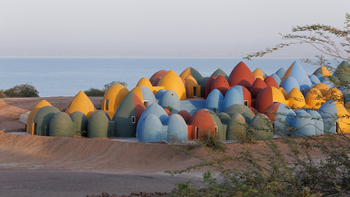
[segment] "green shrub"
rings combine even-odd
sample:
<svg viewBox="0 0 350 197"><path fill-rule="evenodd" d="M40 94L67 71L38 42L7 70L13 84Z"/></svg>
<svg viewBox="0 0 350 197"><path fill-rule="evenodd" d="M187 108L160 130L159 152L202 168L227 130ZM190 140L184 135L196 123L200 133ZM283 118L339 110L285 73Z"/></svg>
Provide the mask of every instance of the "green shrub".
<svg viewBox="0 0 350 197"><path fill-rule="evenodd" d="M3 92L7 97L39 97L39 93L34 86L31 85L27 83L25 84L17 85L12 88L8 89Z"/></svg>
<svg viewBox="0 0 350 197"><path fill-rule="evenodd" d="M0 98L6 98L7 97L3 90L0 90Z"/></svg>
<svg viewBox="0 0 350 197"><path fill-rule="evenodd" d="M113 81L109 83L104 85L104 89L101 90L101 89L90 88L90 89L83 92L88 96L97 97L103 97L105 93L108 89L109 88L113 85L116 84L120 84L126 86L127 86L127 83L126 82L122 82L118 80L119 81Z"/></svg>

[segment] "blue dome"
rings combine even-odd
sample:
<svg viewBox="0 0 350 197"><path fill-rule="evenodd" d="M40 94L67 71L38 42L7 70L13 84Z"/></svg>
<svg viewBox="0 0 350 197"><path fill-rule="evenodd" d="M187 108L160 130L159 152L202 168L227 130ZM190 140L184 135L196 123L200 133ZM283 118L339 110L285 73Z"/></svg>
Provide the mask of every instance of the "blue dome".
<svg viewBox="0 0 350 197"><path fill-rule="evenodd" d="M294 88L297 88L300 92L300 86L297 80L293 77L289 77L285 79L281 87L288 93Z"/></svg>
<svg viewBox="0 0 350 197"><path fill-rule="evenodd" d="M321 83L318 77L314 75L311 75L309 78L313 86L314 85L320 83Z"/></svg>
<svg viewBox="0 0 350 197"><path fill-rule="evenodd" d="M235 104L244 104L244 102L243 95L235 88L240 88L242 93L242 87L231 87L227 92L224 99L223 106L223 110L225 110L229 107Z"/></svg>
<svg viewBox="0 0 350 197"><path fill-rule="evenodd" d="M286 71L283 67L281 68L277 71L276 71L275 75L276 73L277 77L278 75L281 80L285 74Z"/></svg>
<svg viewBox="0 0 350 197"><path fill-rule="evenodd" d="M177 140L183 141L187 141L188 139L188 128L185 121L184 120L181 116L177 114L174 114L170 116L168 122L168 126L167 139L170 141L174 140L179 141Z"/></svg>
<svg viewBox="0 0 350 197"><path fill-rule="evenodd" d="M315 124L310 114L303 110L299 110L296 112L296 116L294 119L292 123L292 127L295 129L292 133L292 135L297 136L295 137L310 136L315 135Z"/></svg>
<svg viewBox="0 0 350 197"><path fill-rule="evenodd" d="M315 135L323 135L324 133L324 125L323 120L320 114L316 111L308 109L307 112L308 113L310 114L315 124L314 123L315 131Z"/></svg>
<svg viewBox="0 0 350 197"><path fill-rule="evenodd" d="M152 114L148 114L146 118L141 120L144 124L139 125L141 121L140 120L137 127L136 136L137 140L140 142L157 142L166 141L167 139L167 133L163 130L163 126L160 120L156 115Z"/></svg>
<svg viewBox="0 0 350 197"><path fill-rule="evenodd" d="M215 89L211 91L206 100L205 104L205 108L211 110L213 110L213 108L217 109L217 112L221 112L223 111L222 104L224 100L224 96L222 94L218 89Z"/></svg>
<svg viewBox="0 0 350 197"><path fill-rule="evenodd" d="M173 108L172 113L178 113L179 110L180 112L180 101L178 96L175 91L171 90L167 90L161 97L159 101L159 105L164 108L168 107L169 106Z"/></svg>
<svg viewBox="0 0 350 197"><path fill-rule="evenodd" d="M271 77L273 77L275 80L278 86L280 86L281 80L281 78L276 74L272 74Z"/></svg>

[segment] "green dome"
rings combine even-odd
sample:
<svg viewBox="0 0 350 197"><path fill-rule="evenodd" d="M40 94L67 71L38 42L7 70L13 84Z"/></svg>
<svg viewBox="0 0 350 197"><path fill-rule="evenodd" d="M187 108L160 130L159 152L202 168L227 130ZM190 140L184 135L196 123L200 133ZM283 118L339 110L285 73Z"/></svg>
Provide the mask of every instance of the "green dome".
<svg viewBox="0 0 350 197"><path fill-rule="evenodd" d="M91 117L88 123L87 134L88 137L91 138L105 138L109 137L109 120L105 113L101 111L96 111Z"/></svg>
<svg viewBox="0 0 350 197"><path fill-rule="evenodd" d="M79 111L74 111L70 116L70 117L72 120L74 125L75 125L73 133L74 133L74 135L82 136L86 137L87 135L87 130L88 120L85 114Z"/></svg>
<svg viewBox="0 0 350 197"><path fill-rule="evenodd" d="M260 114L262 113L258 114L254 117L249 126L249 130L254 137L258 140L265 140L272 139L273 137L273 125L268 117L264 114Z"/></svg>
<svg viewBox="0 0 350 197"><path fill-rule="evenodd" d="M241 114L246 113L250 113L254 115L252 111L246 106L242 104L236 104L229 106L225 111L226 113L230 115L234 113L238 113Z"/></svg>
<svg viewBox="0 0 350 197"><path fill-rule="evenodd" d="M74 133L73 132L73 123L70 117L67 113L63 112L59 112L53 116L50 122L50 126L49 133L50 136L67 137L73 137Z"/></svg>
<svg viewBox="0 0 350 197"><path fill-rule="evenodd" d="M33 122L35 126L34 130L34 134L44 136L48 136L49 134L49 130L51 118L57 113L60 112L56 107L50 106L46 106L39 109L39 110L35 116L34 120Z"/></svg>
<svg viewBox="0 0 350 197"><path fill-rule="evenodd" d="M230 121L228 123L227 131L226 140L236 140L241 138L242 137L247 135L247 127L245 119L241 114L237 113L233 113L230 117Z"/></svg>

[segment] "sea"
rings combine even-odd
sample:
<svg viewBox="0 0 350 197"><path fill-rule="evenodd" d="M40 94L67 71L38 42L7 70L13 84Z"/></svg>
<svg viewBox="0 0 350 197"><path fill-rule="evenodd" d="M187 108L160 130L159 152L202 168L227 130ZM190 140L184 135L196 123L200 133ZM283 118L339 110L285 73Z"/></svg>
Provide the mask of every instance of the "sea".
<svg viewBox="0 0 350 197"><path fill-rule="evenodd" d="M282 67L287 70L294 61L298 61L303 67L307 74L311 74L319 67L301 62L301 58L295 57L291 58L279 57L270 57L254 58L250 61L238 57L228 58L215 57L209 58L205 57L191 58L125 58L68 57L70 58L62 57L0 57L0 89L5 90L14 86L27 83L34 86L39 92L39 97L74 96L80 91L84 91L92 88L103 89L104 85L114 81L118 81L126 82L129 90L133 89L142 77L150 78L156 72L160 70L172 70L180 75L187 67L192 67L201 73L203 77L211 76L212 73L219 68L226 72L228 76L235 66L242 60L253 72L256 68L259 68L268 75L272 74Z"/></svg>

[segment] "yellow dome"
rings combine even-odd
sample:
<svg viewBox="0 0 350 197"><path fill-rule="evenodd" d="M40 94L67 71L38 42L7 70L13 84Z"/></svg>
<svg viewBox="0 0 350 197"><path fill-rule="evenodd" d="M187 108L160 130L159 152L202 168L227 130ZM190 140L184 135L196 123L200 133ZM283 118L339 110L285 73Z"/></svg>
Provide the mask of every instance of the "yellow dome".
<svg viewBox="0 0 350 197"><path fill-rule="evenodd" d="M343 132L344 133L350 133L350 117L349 113L346 109L341 103L337 102L335 102L337 110L338 120L339 126L339 130Z"/></svg>
<svg viewBox="0 0 350 197"><path fill-rule="evenodd" d="M105 93L102 102L102 110L106 112L110 117L112 119L115 112L118 108L120 104L129 92L127 88L124 86L120 84L113 84Z"/></svg>
<svg viewBox="0 0 350 197"><path fill-rule="evenodd" d="M317 109L325 102L325 100L320 90L316 88L311 88L307 93L305 99L306 103L308 108L312 108Z"/></svg>
<svg viewBox="0 0 350 197"><path fill-rule="evenodd" d="M288 93L283 89L285 88L279 87L278 90L280 90L283 95L286 100L288 96Z"/></svg>
<svg viewBox="0 0 350 197"><path fill-rule="evenodd" d="M96 109L91 101L86 94L82 91L80 91L73 99L70 103L66 111L67 114L69 115L76 111L79 111L85 114L87 116L88 120L91 116L96 110Z"/></svg>
<svg viewBox="0 0 350 197"><path fill-rule="evenodd" d="M322 66L321 65L322 72L325 77L333 76L332 75L332 73L326 68Z"/></svg>
<svg viewBox="0 0 350 197"><path fill-rule="evenodd" d="M142 90L140 86L138 86L131 90L133 92L138 96L141 101L143 101L143 97Z"/></svg>
<svg viewBox="0 0 350 197"><path fill-rule="evenodd" d="M160 81L159 80L158 86L162 86L164 89L168 90L172 90L177 93L178 96L180 100L185 100L186 98L186 90L183 82L181 79L174 71L170 70L164 75Z"/></svg>
<svg viewBox="0 0 350 197"><path fill-rule="evenodd" d="M331 99L332 99L337 102L341 102L339 103L344 104L344 98L342 92L337 88L332 88L328 90L325 95L327 101Z"/></svg>
<svg viewBox="0 0 350 197"><path fill-rule="evenodd" d="M180 74L180 76L183 80L184 79L188 76L191 76L191 68L190 67L186 69Z"/></svg>
<svg viewBox="0 0 350 197"><path fill-rule="evenodd" d="M148 87L151 91L153 87L151 83L147 78L144 77L140 79L136 86L136 87L139 86L143 86Z"/></svg>
<svg viewBox="0 0 350 197"><path fill-rule="evenodd" d="M263 72L258 68L254 70L253 73L254 76L257 80L257 78L261 78L263 80L266 78Z"/></svg>
<svg viewBox="0 0 350 197"><path fill-rule="evenodd" d="M305 104L305 99L301 92L296 88L293 88L289 93L287 97L287 98L289 102L289 106L296 109L301 108L303 108L304 107L306 103Z"/></svg>
<svg viewBox="0 0 350 197"><path fill-rule="evenodd" d="M278 102L286 104L288 104L282 91L279 90L281 89L278 89L272 86L269 86L272 88L273 102Z"/></svg>
<svg viewBox="0 0 350 197"><path fill-rule="evenodd" d="M316 88L320 90L323 96L325 96L325 95L329 89L330 89L328 85L324 83L319 83L315 85L314 84L313 88Z"/></svg>
<svg viewBox="0 0 350 197"><path fill-rule="evenodd" d="M195 97L200 97L201 95L201 86L199 86L197 82L193 76L190 75L185 78L185 81L187 85L187 89L188 97L194 98Z"/></svg>
<svg viewBox="0 0 350 197"><path fill-rule="evenodd" d="M32 127L34 119L37 112L43 107L48 106L52 106L49 102L45 100L41 100L38 104L36 104L34 108L31 111L28 116L26 129L26 133L28 133L32 135L34 135L33 126Z"/></svg>

